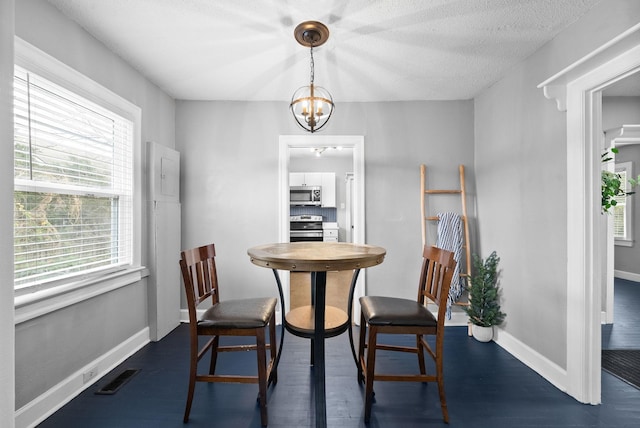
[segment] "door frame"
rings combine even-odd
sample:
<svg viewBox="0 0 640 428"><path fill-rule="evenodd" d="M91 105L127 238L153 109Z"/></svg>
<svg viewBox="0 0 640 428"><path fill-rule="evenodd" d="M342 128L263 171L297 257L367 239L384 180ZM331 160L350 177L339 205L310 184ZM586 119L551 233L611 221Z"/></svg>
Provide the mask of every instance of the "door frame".
<svg viewBox="0 0 640 428"><path fill-rule="evenodd" d="M347 173L345 178L346 198L345 228L345 232L346 242L354 242L353 237L353 212L354 180L354 176L353 172Z"/></svg>
<svg viewBox="0 0 640 428"><path fill-rule="evenodd" d="M279 178L278 182L279 190L279 236L280 242L289 242L289 215L290 210L289 191L289 178L290 148L296 148L344 147L352 149L354 183L352 199L353 206L352 231L353 244L365 244L365 187L364 136L350 135L279 135ZM358 277L354 294L353 314L360 313L359 298L365 294L366 284L366 272L362 272ZM289 271L280 272L284 295L289 296ZM285 311L290 311L289 299L285 299ZM358 322L358 317L352 318Z"/></svg>
<svg viewBox="0 0 640 428"><path fill-rule="evenodd" d="M640 24L637 24L539 85L547 98L555 99L559 110L566 111L567 153L567 320L566 366L565 391L582 403L597 404L601 403L601 345L602 271L606 257L606 243L601 232L601 209L600 205L601 180L602 98L603 89L630 75L640 71Z"/></svg>

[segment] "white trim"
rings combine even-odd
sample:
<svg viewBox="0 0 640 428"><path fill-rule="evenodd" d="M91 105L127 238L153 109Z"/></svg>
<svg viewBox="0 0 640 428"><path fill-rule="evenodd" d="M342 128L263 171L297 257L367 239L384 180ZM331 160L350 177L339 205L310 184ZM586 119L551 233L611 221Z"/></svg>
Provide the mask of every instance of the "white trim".
<svg viewBox="0 0 640 428"><path fill-rule="evenodd" d="M640 125L634 124L625 124L618 128L613 129L617 132L617 136L612 138L612 146L617 147L640 144Z"/></svg>
<svg viewBox="0 0 640 428"><path fill-rule="evenodd" d="M54 413L125 360L150 342L148 326L105 354L94 360L16 411L15 416L15 427L19 428L35 426ZM84 383L83 374L90 370L97 370L98 375L88 382Z"/></svg>
<svg viewBox="0 0 640 428"><path fill-rule="evenodd" d="M83 301L128 285L134 284L150 274L143 266L109 273L101 277L80 281L19 296L14 298L15 312L15 317L14 321L16 325Z"/></svg>
<svg viewBox="0 0 640 428"><path fill-rule="evenodd" d="M572 81L592 71L598 65L604 64L613 58L625 53L632 47L637 44L637 38L632 37L640 32L640 22L596 49L592 52L575 62L538 85L537 87L543 89L544 96L550 99L555 99L559 110L566 111L566 98L567 94L566 87Z"/></svg>
<svg viewBox="0 0 640 428"><path fill-rule="evenodd" d="M497 344L534 371L539 374L557 388L566 393L565 387L567 383L567 372L557 364L551 361L511 335L502 329L494 326L494 335L493 339Z"/></svg>
<svg viewBox="0 0 640 428"><path fill-rule="evenodd" d="M559 105L566 104L567 116L567 330L566 392L583 403L599 404L601 400L601 284L605 258L599 220L600 210L600 139L602 135L601 104L601 90L606 87L640 70L640 43L636 34L640 32L640 23L539 85L548 94L566 95L566 101L557 100ZM564 86L566 91L556 90L558 86Z"/></svg>
<svg viewBox="0 0 640 428"><path fill-rule="evenodd" d="M615 270L614 273L615 277L621 279L627 280L635 282L640 282L640 274L638 273L628 272L617 270Z"/></svg>
<svg viewBox="0 0 640 428"><path fill-rule="evenodd" d="M126 272L133 275L138 274L138 279L149 274L139 274L143 269L141 265L142 207L141 195L143 166L141 156L141 137L142 115L141 108L124 98L25 41L15 35L14 39L15 53L15 64L31 71L70 91L87 99L132 121L133 125L133 231L132 268ZM94 289L83 292L68 293L68 289L74 289L79 282L69 284L56 293L52 302L39 302L37 306L32 306L23 312L16 306L16 323L23 322L35 316L47 313L45 307L50 311L58 309L124 285L131 283L130 278L121 278L117 280L111 280L115 275L109 278L108 283L103 283L102 278L87 281L88 285L95 285ZM16 295L16 305L23 305L31 304L33 300L41 300L46 293L36 292L22 296L27 287L23 287ZM67 305L62 302L63 296L75 296Z"/></svg>
<svg viewBox="0 0 640 428"><path fill-rule="evenodd" d="M614 315L614 276L613 274L615 262L614 227L613 215L602 215L601 216L601 232L606 240L605 253L605 263L603 275L603 282L605 285L605 291L602 304L604 309L601 318L601 323L613 323ZM609 151L614 147L612 133L608 130L604 132L604 138L602 139L601 154L608 150L612 161L615 157L615 153ZM614 173L615 162L608 162L602 165L603 172L604 170Z"/></svg>
<svg viewBox="0 0 640 428"><path fill-rule="evenodd" d="M468 315L464 312L460 312L458 311L452 310L451 315L451 319L445 320L445 327L452 326L462 326L469 327L469 319ZM432 311L435 317L437 315L437 311L435 312Z"/></svg>
<svg viewBox="0 0 640 428"><path fill-rule="evenodd" d="M634 240L627 239L623 239L615 238L615 246L628 247L633 247L634 243Z"/></svg>
<svg viewBox="0 0 640 428"><path fill-rule="evenodd" d="M20 38L16 35L14 39L15 53L15 64L39 75L64 88L128 119L133 121L137 119L134 112L142 110L138 106L127 100L64 63Z"/></svg>

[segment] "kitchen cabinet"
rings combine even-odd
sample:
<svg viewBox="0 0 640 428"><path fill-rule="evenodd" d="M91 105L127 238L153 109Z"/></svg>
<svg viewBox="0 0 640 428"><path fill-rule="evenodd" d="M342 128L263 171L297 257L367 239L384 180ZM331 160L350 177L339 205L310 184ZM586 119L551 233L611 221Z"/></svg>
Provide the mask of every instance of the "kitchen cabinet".
<svg viewBox="0 0 640 428"><path fill-rule="evenodd" d="M334 172L307 172L303 173L297 172L292 172L289 177L289 182L290 186L320 186L322 189L322 207L336 207L336 180Z"/></svg>
<svg viewBox="0 0 640 428"><path fill-rule="evenodd" d="M290 173L290 186L322 186L322 173Z"/></svg>
<svg viewBox="0 0 640 428"><path fill-rule="evenodd" d="M323 242L338 242L338 230L339 230L337 222L323 222Z"/></svg>
<svg viewBox="0 0 640 428"><path fill-rule="evenodd" d="M336 207L336 182L335 173L331 172L332 173L321 173L322 197L322 207Z"/></svg>

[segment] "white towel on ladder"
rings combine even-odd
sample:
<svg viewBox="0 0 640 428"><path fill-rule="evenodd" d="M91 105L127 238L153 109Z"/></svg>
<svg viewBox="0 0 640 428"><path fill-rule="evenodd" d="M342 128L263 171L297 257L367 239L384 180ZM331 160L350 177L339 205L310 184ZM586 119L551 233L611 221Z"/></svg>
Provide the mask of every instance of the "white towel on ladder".
<svg viewBox="0 0 640 428"><path fill-rule="evenodd" d="M463 289L460 279L460 261L462 253L463 240L462 229L462 219L459 214L451 212L438 213L437 240L436 247L453 252L456 264L453 275L447 303L447 318L451 319L451 305L456 302L462 293Z"/></svg>

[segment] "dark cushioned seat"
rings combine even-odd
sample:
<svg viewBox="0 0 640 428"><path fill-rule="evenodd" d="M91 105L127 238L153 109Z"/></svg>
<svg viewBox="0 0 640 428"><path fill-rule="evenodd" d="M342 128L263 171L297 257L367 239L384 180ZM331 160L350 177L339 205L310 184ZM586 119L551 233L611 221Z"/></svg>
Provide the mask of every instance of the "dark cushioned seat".
<svg viewBox="0 0 640 428"><path fill-rule="evenodd" d="M272 314L273 314L277 302L277 298L253 298L249 299L228 300L218 303L207 310L198 323L199 327L236 328L259 328L267 325Z"/></svg>
<svg viewBox="0 0 640 428"><path fill-rule="evenodd" d="M415 301L406 299L378 296L364 296L359 299L364 314L370 325L412 326L437 326L437 320L425 306Z"/></svg>

